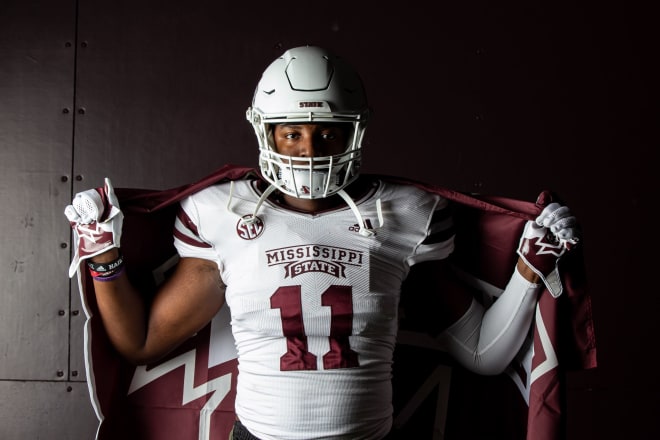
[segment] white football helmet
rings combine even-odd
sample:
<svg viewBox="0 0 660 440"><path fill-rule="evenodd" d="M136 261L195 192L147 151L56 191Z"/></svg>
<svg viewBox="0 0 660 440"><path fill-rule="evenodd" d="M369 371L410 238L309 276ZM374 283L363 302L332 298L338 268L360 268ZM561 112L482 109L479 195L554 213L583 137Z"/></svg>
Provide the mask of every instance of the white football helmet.
<svg viewBox="0 0 660 440"><path fill-rule="evenodd" d="M265 179L282 192L298 198L309 199L323 198L339 192L358 177L361 157L361 145L369 113L363 84L357 72L341 58L320 47L305 46L289 49L265 70L255 92L251 107L247 108L246 117L253 126L258 139L260 152L259 165ZM281 123L344 123L352 125L345 152L336 155L320 157L290 157L276 152L272 134L272 125Z"/></svg>

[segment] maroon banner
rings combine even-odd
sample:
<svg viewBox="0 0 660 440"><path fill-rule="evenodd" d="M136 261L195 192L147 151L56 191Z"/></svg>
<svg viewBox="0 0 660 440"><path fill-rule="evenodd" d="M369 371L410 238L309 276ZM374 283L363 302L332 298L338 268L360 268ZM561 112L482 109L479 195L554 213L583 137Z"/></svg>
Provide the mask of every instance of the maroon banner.
<svg viewBox="0 0 660 440"><path fill-rule="evenodd" d="M483 377L469 373L456 364L426 335L409 328L404 319L394 361L394 437L439 439L498 438L529 440L561 440L565 435L565 372L596 367L596 347L590 297L587 291L582 253L579 247L563 256L559 266L565 292L558 298L553 298L547 290L541 294L530 338L506 373L495 377ZM84 270L78 277L87 316L85 339L88 383L91 399L99 419L98 440L175 438L179 440L226 439L234 420L233 408L237 370L236 355L229 326L228 310L224 309L209 325L167 357L154 365L136 367L125 362L110 345L97 312L92 281ZM543 205L500 197L476 196L389 176L369 176L424 187L456 202L456 250L454 258L458 268L470 278L486 284L496 291L504 288L515 266L517 245L525 222L536 217ZM177 262L172 236L172 227L179 200L214 183L259 176L257 170L229 165L195 183L163 191L116 188L120 206L125 215L122 246L129 277L144 293L147 301ZM538 199L548 201L548 192Z"/></svg>

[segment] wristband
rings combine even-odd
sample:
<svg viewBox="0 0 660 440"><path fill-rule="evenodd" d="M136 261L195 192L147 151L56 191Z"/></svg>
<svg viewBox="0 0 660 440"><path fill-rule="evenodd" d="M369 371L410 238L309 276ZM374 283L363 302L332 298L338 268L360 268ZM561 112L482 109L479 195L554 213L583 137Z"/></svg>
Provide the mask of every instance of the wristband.
<svg viewBox="0 0 660 440"><path fill-rule="evenodd" d="M124 266L121 266L115 271L109 274L105 275L96 275L99 273L92 271L91 270L92 278L93 280L103 282L110 281L115 279L119 277L124 271Z"/></svg>
<svg viewBox="0 0 660 440"><path fill-rule="evenodd" d="M115 270L103 272L98 272L90 269L90 273L93 278L104 278L112 276L123 271L124 266L122 265Z"/></svg>
<svg viewBox="0 0 660 440"><path fill-rule="evenodd" d="M109 276L117 272L123 266L124 262L121 252L118 257L114 260L106 263L95 263L88 259L87 265L92 272L92 276L102 276L107 275Z"/></svg>

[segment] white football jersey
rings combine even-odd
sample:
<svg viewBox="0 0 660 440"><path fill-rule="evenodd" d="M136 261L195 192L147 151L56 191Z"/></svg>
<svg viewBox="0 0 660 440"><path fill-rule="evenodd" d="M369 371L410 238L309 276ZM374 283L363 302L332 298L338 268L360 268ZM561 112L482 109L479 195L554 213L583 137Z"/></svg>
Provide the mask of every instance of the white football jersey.
<svg viewBox="0 0 660 440"><path fill-rule="evenodd" d="M254 223L245 222L242 216L251 217L261 193L253 181L241 180L212 186L183 199L175 227L175 245L181 257L205 258L217 262L226 290L226 301L231 311L231 324L238 354L239 370L235 407L237 415L250 432L263 440L280 439L380 439L390 431L392 419L391 366L396 341L400 288L412 265L421 261L446 258L453 250L453 226L447 199L412 186L375 182L372 193L355 202L365 222L377 232L371 237L360 235L357 217L347 205L330 211L312 214L295 211L267 200L260 207Z"/></svg>

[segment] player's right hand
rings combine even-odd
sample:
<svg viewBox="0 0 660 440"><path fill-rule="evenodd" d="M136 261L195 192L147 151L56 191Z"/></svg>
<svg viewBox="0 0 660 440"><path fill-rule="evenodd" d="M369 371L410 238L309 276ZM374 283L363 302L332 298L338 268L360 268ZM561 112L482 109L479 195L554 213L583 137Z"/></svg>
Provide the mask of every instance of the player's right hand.
<svg viewBox="0 0 660 440"><path fill-rule="evenodd" d="M75 251L69 270L69 277L73 276L78 270L80 262L119 246L121 237L123 221L123 214L120 209L113 187L109 178L105 178L104 187L87 190L76 194L71 204L66 207L64 211L73 231Z"/></svg>

